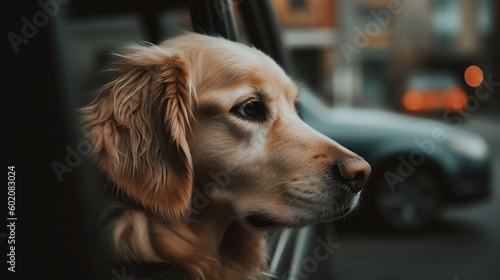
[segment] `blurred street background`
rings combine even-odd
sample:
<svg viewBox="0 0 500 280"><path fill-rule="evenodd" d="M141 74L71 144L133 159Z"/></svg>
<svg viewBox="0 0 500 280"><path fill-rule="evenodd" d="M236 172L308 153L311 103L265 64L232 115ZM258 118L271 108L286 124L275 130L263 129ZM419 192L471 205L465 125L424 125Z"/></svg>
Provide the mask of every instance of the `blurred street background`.
<svg viewBox="0 0 500 280"><path fill-rule="evenodd" d="M492 196L488 201L471 205L450 207L444 210L441 217L430 227L418 232L411 234L372 229L358 225L348 227L340 225L339 232L340 247L334 263L337 269L339 279L385 279L389 280L438 279L459 280L464 279L485 280L500 279L500 269L497 263L500 258L500 223L496 221L500 220L500 119L489 115L483 116L473 116L464 127L485 136L493 149L494 160L492 189Z"/></svg>
<svg viewBox="0 0 500 280"><path fill-rule="evenodd" d="M291 50L301 77L320 95L324 102L336 106L376 108L453 124L460 119L461 128L476 132L484 137L492 149L493 159L492 195L487 201L469 205L458 205L444 208L438 220L423 230L411 233L383 230L358 223L338 222L340 246L334 262L339 279L375 279L379 280L430 279L485 279L500 279L500 268L497 263L500 258L500 160L500 58L500 6L498 1L480 0L430 0L408 1L373 0L288 0L272 0L284 29L284 41ZM468 109L457 110L458 119L445 114L446 108L423 103L418 107L415 102L404 103L405 96L420 90L444 95L452 88L470 98L476 94L477 85L467 83L465 72L472 65L481 69L484 79L498 83L490 96L476 105L469 99Z"/></svg>
<svg viewBox="0 0 500 280"><path fill-rule="evenodd" d="M347 280L500 280L500 170L500 1L488 0L215 0L167 0L119 1L49 0L11 1L2 10L2 76L4 85L2 119L6 137L3 166L15 165L18 171L16 205L19 217L17 262L20 279L115 279L114 271L102 267L106 255L96 230L99 213L94 202L102 183L85 155L59 176L54 170L54 163L68 164L68 156L78 143L78 121L76 110L88 102L104 79L99 73L111 60L111 53L120 51L127 43L148 41L154 43L196 29L192 22L195 15L215 26L228 26L227 13L234 17L241 42L255 45L255 34L260 32L270 36L260 47L273 46L275 37L281 39L293 65L286 70L330 112L363 109L392 114L392 118L411 129L410 118L433 121L431 128L437 124L474 132L489 145L491 180L489 186L490 192L482 200L441 206L435 222L413 231L376 226L364 220L342 219L335 224L338 245L332 260L336 276L324 279ZM251 1L268 4L280 27L277 35L263 18L249 16L243 9ZM458 146L457 158L462 159L479 149L473 145ZM361 144L360 152L374 150L374 142L358 137L352 142ZM377 134L378 129L369 130L369 125L379 120L373 117L363 132L367 135ZM3 257L5 232L0 229L0 246ZM487 178L475 176L470 181L483 183ZM397 133L381 142L406 135ZM360 122L355 112L349 121ZM324 114L325 121L336 122ZM467 163L471 170L479 166ZM104 276L93 278L87 275Z"/></svg>
<svg viewBox="0 0 500 280"><path fill-rule="evenodd" d="M495 1L485 0L422 0L418 1L400 0L272 0L283 28L284 41L291 51L302 79L321 94L326 102L337 105L372 107L411 112L410 108L405 108L402 101L405 93L413 89L415 83L434 84L449 84L472 95L475 89L467 86L463 78L465 69L471 65L477 65L482 69L485 78L493 75L498 80L497 65L499 60L498 17L498 5ZM481 111L489 109L494 111L500 99L499 94L494 94L491 99L481 104ZM433 80L424 78L434 76Z"/></svg>

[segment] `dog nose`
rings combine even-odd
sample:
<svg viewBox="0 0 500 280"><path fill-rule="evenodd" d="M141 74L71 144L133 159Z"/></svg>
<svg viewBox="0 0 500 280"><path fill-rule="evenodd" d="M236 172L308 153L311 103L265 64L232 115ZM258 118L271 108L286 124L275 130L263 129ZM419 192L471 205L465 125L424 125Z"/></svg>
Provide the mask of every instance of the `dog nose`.
<svg viewBox="0 0 500 280"><path fill-rule="evenodd" d="M369 164L365 160L353 158L354 159L349 159L338 163L338 167L340 172L341 177L345 180L353 192L357 193L362 189L367 179L371 172L371 168Z"/></svg>

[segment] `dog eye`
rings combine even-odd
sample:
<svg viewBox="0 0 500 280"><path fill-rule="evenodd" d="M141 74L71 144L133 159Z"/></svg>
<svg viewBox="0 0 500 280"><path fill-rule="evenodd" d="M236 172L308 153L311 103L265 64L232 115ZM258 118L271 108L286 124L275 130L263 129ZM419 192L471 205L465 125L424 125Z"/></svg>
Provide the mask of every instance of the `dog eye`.
<svg viewBox="0 0 500 280"><path fill-rule="evenodd" d="M257 105L255 101L247 100L242 104L238 110L240 113L244 115L249 117L253 117L257 112Z"/></svg>
<svg viewBox="0 0 500 280"><path fill-rule="evenodd" d="M254 99L247 99L242 103L234 107L231 111L232 113L241 118L249 120L264 121L266 120L266 108L264 104L258 100Z"/></svg>

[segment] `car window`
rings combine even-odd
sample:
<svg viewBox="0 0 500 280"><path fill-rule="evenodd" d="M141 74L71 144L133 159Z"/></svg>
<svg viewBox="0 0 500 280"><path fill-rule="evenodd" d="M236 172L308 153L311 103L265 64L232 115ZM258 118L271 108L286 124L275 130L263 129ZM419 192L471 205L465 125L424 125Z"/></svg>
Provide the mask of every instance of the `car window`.
<svg viewBox="0 0 500 280"><path fill-rule="evenodd" d="M420 74L410 78L409 86L418 89L424 89L433 90L437 89L441 90L450 88L458 85L458 81L453 76L445 74L437 73L428 73L426 74Z"/></svg>
<svg viewBox="0 0 500 280"><path fill-rule="evenodd" d="M150 42L154 43L180 34L185 31L193 31L188 5L177 5L171 6L167 5L150 15L141 14L130 9L122 10L118 7L110 9L104 8L97 13L94 7L88 8L89 12L82 14L68 12L64 17L58 17L55 23L60 38L59 42L61 67L65 79L64 86L71 97L76 97L78 106L88 103L93 95L91 93L101 86L105 81L105 76L98 74L109 65L113 59L113 53L118 53L126 46L132 43ZM151 15L155 20L149 20ZM78 2L81 6L84 2Z"/></svg>

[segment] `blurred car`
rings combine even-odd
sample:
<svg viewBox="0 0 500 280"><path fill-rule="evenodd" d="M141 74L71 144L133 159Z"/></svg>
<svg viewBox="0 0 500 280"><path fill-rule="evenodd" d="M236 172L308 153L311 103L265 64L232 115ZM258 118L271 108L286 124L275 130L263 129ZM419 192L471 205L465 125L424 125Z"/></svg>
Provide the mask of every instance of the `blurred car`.
<svg viewBox="0 0 500 280"><path fill-rule="evenodd" d="M410 75L402 99L402 105L405 110L411 113L417 113L442 112L446 111L457 112L463 111L467 103L467 95L457 79L451 74L444 72L421 71Z"/></svg>
<svg viewBox="0 0 500 280"><path fill-rule="evenodd" d="M332 108L325 106L312 92L302 91L300 97L301 105L300 109L303 120L317 130L364 157L372 166L372 174L363 191L360 215L368 218L373 221L380 221L391 228L406 231L421 229L430 224L437 215L441 206L450 203L463 203L487 198L490 192L490 158L489 147L483 138L477 134L436 121L423 119L377 110L350 108Z"/></svg>

